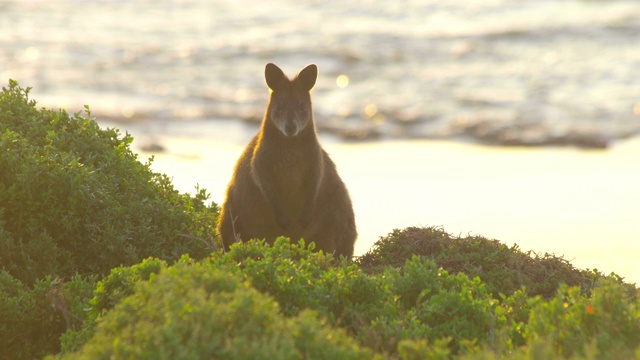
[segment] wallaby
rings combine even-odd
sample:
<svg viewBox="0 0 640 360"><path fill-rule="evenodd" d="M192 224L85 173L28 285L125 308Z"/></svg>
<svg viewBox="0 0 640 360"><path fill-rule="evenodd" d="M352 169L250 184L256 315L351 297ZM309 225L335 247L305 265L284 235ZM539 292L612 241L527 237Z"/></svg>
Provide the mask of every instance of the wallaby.
<svg viewBox="0 0 640 360"><path fill-rule="evenodd" d="M308 65L291 81L279 67L269 62L265 69L265 78L271 93L260 130L247 146L238 161L223 204L218 225L218 230L226 250L236 241L254 239L265 239L271 244L279 236L287 236L293 241L303 238L307 244L314 242L317 250L352 258L357 233L352 205L347 189L337 173L335 165L318 142L312 110L310 91L315 84L318 72L316 65Z"/></svg>

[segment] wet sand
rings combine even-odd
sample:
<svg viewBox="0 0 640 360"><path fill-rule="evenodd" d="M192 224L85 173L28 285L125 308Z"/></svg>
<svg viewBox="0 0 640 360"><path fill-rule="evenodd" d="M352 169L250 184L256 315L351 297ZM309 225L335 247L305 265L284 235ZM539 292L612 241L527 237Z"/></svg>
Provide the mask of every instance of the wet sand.
<svg viewBox="0 0 640 360"><path fill-rule="evenodd" d="M640 138L619 142L607 151L590 151L571 148L514 148L490 147L443 141L398 141L363 143L345 143L321 136L321 142L336 164L351 193L359 232L355 255L366 253L378 238L397 228L412 226L441 226L451 234L476 234L499 240L508 245L516 243L524 250L562 255L579 268L596 268L605 273L614 272L632 282L640 283L640 165ZM141 161L152 155L139 149L150 142L163 145L165 151L155 155L153 170L172 176L176 189L192 192L196 183L210 191L213 202L221 203L235 163L251 135L239 125L233 124L216 133L197 132L197 126L185 126L171 135L148 135L135 129L128 130L135 136L134 149L140 152Z"/></svg>

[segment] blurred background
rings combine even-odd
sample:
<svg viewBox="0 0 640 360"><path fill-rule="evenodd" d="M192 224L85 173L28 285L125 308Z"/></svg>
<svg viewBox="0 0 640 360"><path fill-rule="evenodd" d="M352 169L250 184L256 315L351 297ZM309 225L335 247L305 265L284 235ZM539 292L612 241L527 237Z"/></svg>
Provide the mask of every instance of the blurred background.
<svg viewBox="0 0 640 360"><path fill-rule="evenodd" d="M181 191L192 191L196 183L208 189L220 205L237 157L258 128L269 95L263 77L266 62L275 62L291 77L310 62L319 65L320 75L313 94L315 118L322 142L332 156L353 196L360 235L355 254L365 253L377 238L399 227L441 225L451 232L480 234L535 251L561 253L580 266L615 272L640 283L640 224L640 6L636 0L546 0L294 1L24 1L0 1L0 79L5 87L10 78L32 89L31 96L41 106L79 112L88 104L99 124L132 133L142 161L154 153L156 170L170 174Z"/></svg>
<svg viewBox="0 0 640 360"><path fill-rule="evenodd" d="M293 75L309 62L318 64L321 76L313 92L318 129L345 138L455 138L499 144L604 146L611 141L640 133L640 7L636 1L515 1L509 0L457 1L260 1L233 1L4 1L0 3L1 79L14 78L33 88L40 103L76 109L90 103L97 118L121 121L170 122L193 119L233 119L259 123L265 106L264 63L275 62Z"/></svg>

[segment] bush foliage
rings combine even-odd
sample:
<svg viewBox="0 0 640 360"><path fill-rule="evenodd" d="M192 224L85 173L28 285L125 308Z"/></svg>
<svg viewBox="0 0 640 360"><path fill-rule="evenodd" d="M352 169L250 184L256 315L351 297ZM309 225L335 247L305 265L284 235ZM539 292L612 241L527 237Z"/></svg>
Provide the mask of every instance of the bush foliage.
<svg viewBox="0 0 640 360"><path fill-rule="evenodd" d="M229 253L216 252L199 263L186 256L173 266L156 259L148 259L137 265L118 268L96 285L82 329L67 332L63 338L64 355L69 358L139 357L144 358L205 358L209 357L248 358L388 358L421 359L425 358L530 357L562 357L630 358L640 351L640 302L635 291L612 278L600 277L587 295L580 287L560 285L552 297L527 296L525 289L494 298L479 277L471 279L463 273L451 274L425 257L414 256L399 267L388 267L382 272L367 274L355 263L333 259L331 255L313 252L313 247L279 238L273 246L257 241L234 245Z"/></svg>
<svg viewBox="0 0 640 360"><path fill-rule="evenodd" d="M123 136L115 129L102 130L96 122L79 114L69 115L63 110L38 109L35 102L28 99L29 89L20 88L16 82L12 81L0 94L0 284L0 354L5 349L20 350L25 354L37 354L43 351L54 351L59 348L58 336L65 330L78 325L75 311L64 304L76 284L80 287L92 285L98 275L108 274L112 267L134 264L149 256L176 261L185 252L196 258L204 258L215 246L215 224L219 210L215 204L206 205L208 195L201 189L193 197L176 191L166 175L154 173L150 168L150 163L141 164L129 147L133 139L128 134ZM14 331L23 327L24 332Z"/></svg>
<svg viewBox="0 0 640 360"><path fill-rule="evenodd" d="M148 164L141 164L130 150L131 137L99 128L92 120L60 111L38 110L23 89L12 81L0 98L0 355L18 359L48 358L138 358L161 359L202 358L341 358L460 359L529 358L640 358L640 302L637 288L613 274L607 277L597 271L576 269L561 257L522 251L479 236L455 237L438 228L412 228L397 230L380 239L368 253L353 261L314 251L314 244L280 238L272 246L258 240L233 245L228 254L216 249L216 204L207 205L204 189L192 197L175 191L166 176L153 173Z"/></svg>
<svg viewBox="0 0 640 360"><path fill-rule="evenodd" d="M435 261L437 265L454 273L463 272L471 278L478 276L486 283L490 292L497 298L501 294L509 294L523 287L527 287L527 293L531 296L540 295L546 298L553 297L560 285L579 286L585 291L589 291L603 275L597 271L577 269L570 263L561 257L546 253L542 255L532 251L522 252L516 243L511 248L496 240L492 240L479 236L454 237L441 228L433 227L424 228L412 227L403 230L395 230L375 243L371 250L356 260L365 271L372 273L383 271L387 266L400 267L408 259L416 255L427 257ZM617 275L611 274L612 280L623 283Z"/></svg>
<svg viewBox="0 0 640 360"><path fill-rule="evenodd" d="M130 148L132 137L128 135L121 136L116 129L103 130L94 121L77 114L70 116L64 110L56 111L36 108L36 103L28 98L29 89L25 90L12 81L0 96L0 204L0 263L3 269L24 283L30 284L48 275L68 277L77 274L107 274L111 268L120 265L131 265L149 256L165 259L177 259L186 252L197 258L203 257L212 249L210 244L215 237L214 226L217 216L217 207L204 205L208 197L203 189L194 197L180 193L174 189L167 176L155 173L150 168L150 163L141 164Z"/></svg>
<svg viewBox="0 0 640 360"><path fill-rule="evenodd" d="M283 358L305 358L314 357L330 359L371 358L373 353L351 341L343 330L325 326L313 311L305 310L291 317L282 316L278 303L271 297L260 292L245 282L239 272L217 267L211 262L196 263L186 256L181 261L170 267L163 263L158 274L151 275L147 281L142 281L131 290L131 295L124 298L102 316L93 335L77 354L70 354L68 358L142 358L165 359L233 358L237 359L258 358L272 359ZM121 269L109 277L117 276ZM94 310L98 302L93 301Z"/></svg>

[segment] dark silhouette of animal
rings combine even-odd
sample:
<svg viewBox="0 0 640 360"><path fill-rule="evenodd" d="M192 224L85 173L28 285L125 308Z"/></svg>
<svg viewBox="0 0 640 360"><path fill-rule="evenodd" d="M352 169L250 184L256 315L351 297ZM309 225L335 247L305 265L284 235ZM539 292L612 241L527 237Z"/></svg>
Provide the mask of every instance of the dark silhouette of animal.
<svg viewBox="0 0 640 360"><path fill-rule="evenodd" d="M271 93L260 130L247 146L237 163L233 177L228 187L226 199L223 205L218 225L218 231L227 250L235 242L258 238L273 243L278 236L286 236L296 241L303 237L306 243L314 242L317 250L352 258L357 233L352 205L347 189L336 171L335 165L318 142L312 110L310 91L315 84L318 72L316 65L308 65L291 81L279 67L269 62L265 69L265 78Z"/></svg>

